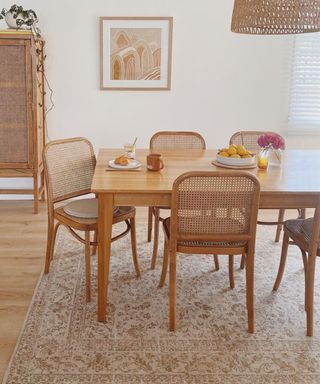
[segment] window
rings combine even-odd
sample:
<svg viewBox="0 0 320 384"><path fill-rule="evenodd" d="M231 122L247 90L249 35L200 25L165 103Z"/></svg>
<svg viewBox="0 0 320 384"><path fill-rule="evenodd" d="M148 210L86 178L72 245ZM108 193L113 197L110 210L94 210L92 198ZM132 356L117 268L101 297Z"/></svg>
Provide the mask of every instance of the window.
<svg viewBox="0 0 320 384"><path fill-rule="evenodd" d="M295 36L294 46L292 68L290 93L289 108L289 122L288 133L293 135L296 134L308 134L312 135L316 134L320 135L320 33L312 33Z"/></svg>

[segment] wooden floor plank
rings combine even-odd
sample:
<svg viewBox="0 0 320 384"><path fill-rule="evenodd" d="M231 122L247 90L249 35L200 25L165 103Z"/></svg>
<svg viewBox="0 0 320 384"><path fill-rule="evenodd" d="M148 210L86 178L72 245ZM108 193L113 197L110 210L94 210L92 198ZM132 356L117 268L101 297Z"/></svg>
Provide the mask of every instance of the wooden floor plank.
<svg viewBox="0 0 320 384"><path fill-rule="evenodd" d="M38 279L42 270L46 241L47 217L46 208L45 204L40 203L40 211L38 215L32 214L33 206L33 201L0 201L0 316L0 381L1 381L12 354L23 323Z"/></svg>

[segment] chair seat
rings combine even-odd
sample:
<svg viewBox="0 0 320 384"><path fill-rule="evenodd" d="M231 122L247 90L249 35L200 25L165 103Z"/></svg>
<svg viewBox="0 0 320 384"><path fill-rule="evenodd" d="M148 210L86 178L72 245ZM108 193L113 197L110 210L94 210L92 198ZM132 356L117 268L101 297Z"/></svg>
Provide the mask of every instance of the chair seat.
<svg viewBox="0 0 320 384"><path fill-rule="evenodd" d="M183 241L178 243L178 246L185 247L215 247L213 248L219 247L223 248L228 247L242 248L246 246L246 242L224 242L226 241L221 242L217 242L197 241ZM163 226L167 237L170 238L170 217L163 221Z"/></svg>
<svg viewBox="0 0 320 384"><path fill-rule="evenodd" d="M289 232L289 236L300 246L306 251L308 251L309 245L311 241L312 233L313 222L313 218L309 218L307 219L299 219L287 220L284 224L284 228ZM317 250L317 255L320 256L320 246Z"/></svg>
<svg viewBox="0 0 320 384"><path fill-rule="evenodd" d="M60 207L55 210L55 216L60 220L70 226L76 229L81 229L80 227L84 226L88 226L93 229L97 227L98 207L98 199L85 199L75 200L70 202L64 206ZM114 207L113 216L113 224L132 218L135 214L135 207Z"/></svg>
<svg viewBox="0 0 320 384"><path fill-rule="evenodd" d="M71 216L78 218L85 219L97 219L98 215L98 200L93 198L85 198L87 199L74 200L70 202L63 207L64 212L68 215Z"/></svg>

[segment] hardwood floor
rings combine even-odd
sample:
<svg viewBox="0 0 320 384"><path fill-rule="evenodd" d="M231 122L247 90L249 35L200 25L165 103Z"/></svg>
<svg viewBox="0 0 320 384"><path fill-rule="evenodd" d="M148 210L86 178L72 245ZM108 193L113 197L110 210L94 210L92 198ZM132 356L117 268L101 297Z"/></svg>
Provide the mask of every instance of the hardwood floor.
<svg viewBox="0 0 320 384"><path fill-rule="evenodd" d="M47 218L46 211L46 204L40 203L39 215L33 214L33 201L0 201L0 316L0 381L1 381L16 343L21 327L23 323L38 279L43 265L46 243Z"/></svg>
<svg viewBox="0 0 320 384"><path fill-rule="evenodd" d="M0 381L2 381L3 376L17 341L22 326L36 285L44 264L44 260L46 245L47 215L45 203L40 202L39 207L39 214L33 214L33 201L0 201L0 316ZM137 212L137 221L146 223L147 215L147 208L139 208ZM263 219L268 220L268 217L274 219L276 214L271 211L263 214ZM290 215L296 216L296 212L292 210ZM309 212L309 216L313 212Z"/></svg>

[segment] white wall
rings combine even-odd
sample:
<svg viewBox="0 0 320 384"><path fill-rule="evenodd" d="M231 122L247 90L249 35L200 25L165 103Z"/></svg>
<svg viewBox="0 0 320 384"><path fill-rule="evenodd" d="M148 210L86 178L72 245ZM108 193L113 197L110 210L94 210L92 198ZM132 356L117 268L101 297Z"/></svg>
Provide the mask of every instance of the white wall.
<svg viewBox="0 0 320 384"><path fill-rule="evenodd" d="M21 0L19 4L36 11L40 20L40 27L46 41L47 63L47 75L54 90L55 109L48 115L48 139L53 139L84 135L92 141L96 149L100 147L118 147L138 136L138 146L147 147L150 135L159 130L197 130L203 134L209 147L215 148L226 144L231 134L237 130L274 130L285 134L287 111L289 61L292 37L251 36L232 34L230 28L233 0L202 0L197 2L189 0L94 0L71 0L65 1ZM174 16L173 43L172 91L99 91L99 16ZM301 139L289 139L289 147L301 146ZM319 147L319 140L310 139L305 145ZM9 8L13 1L4 0L0 5ZM8 180L0 180L0 188L8 185ZM9 184L20 185L16 180Z"/></svg>

